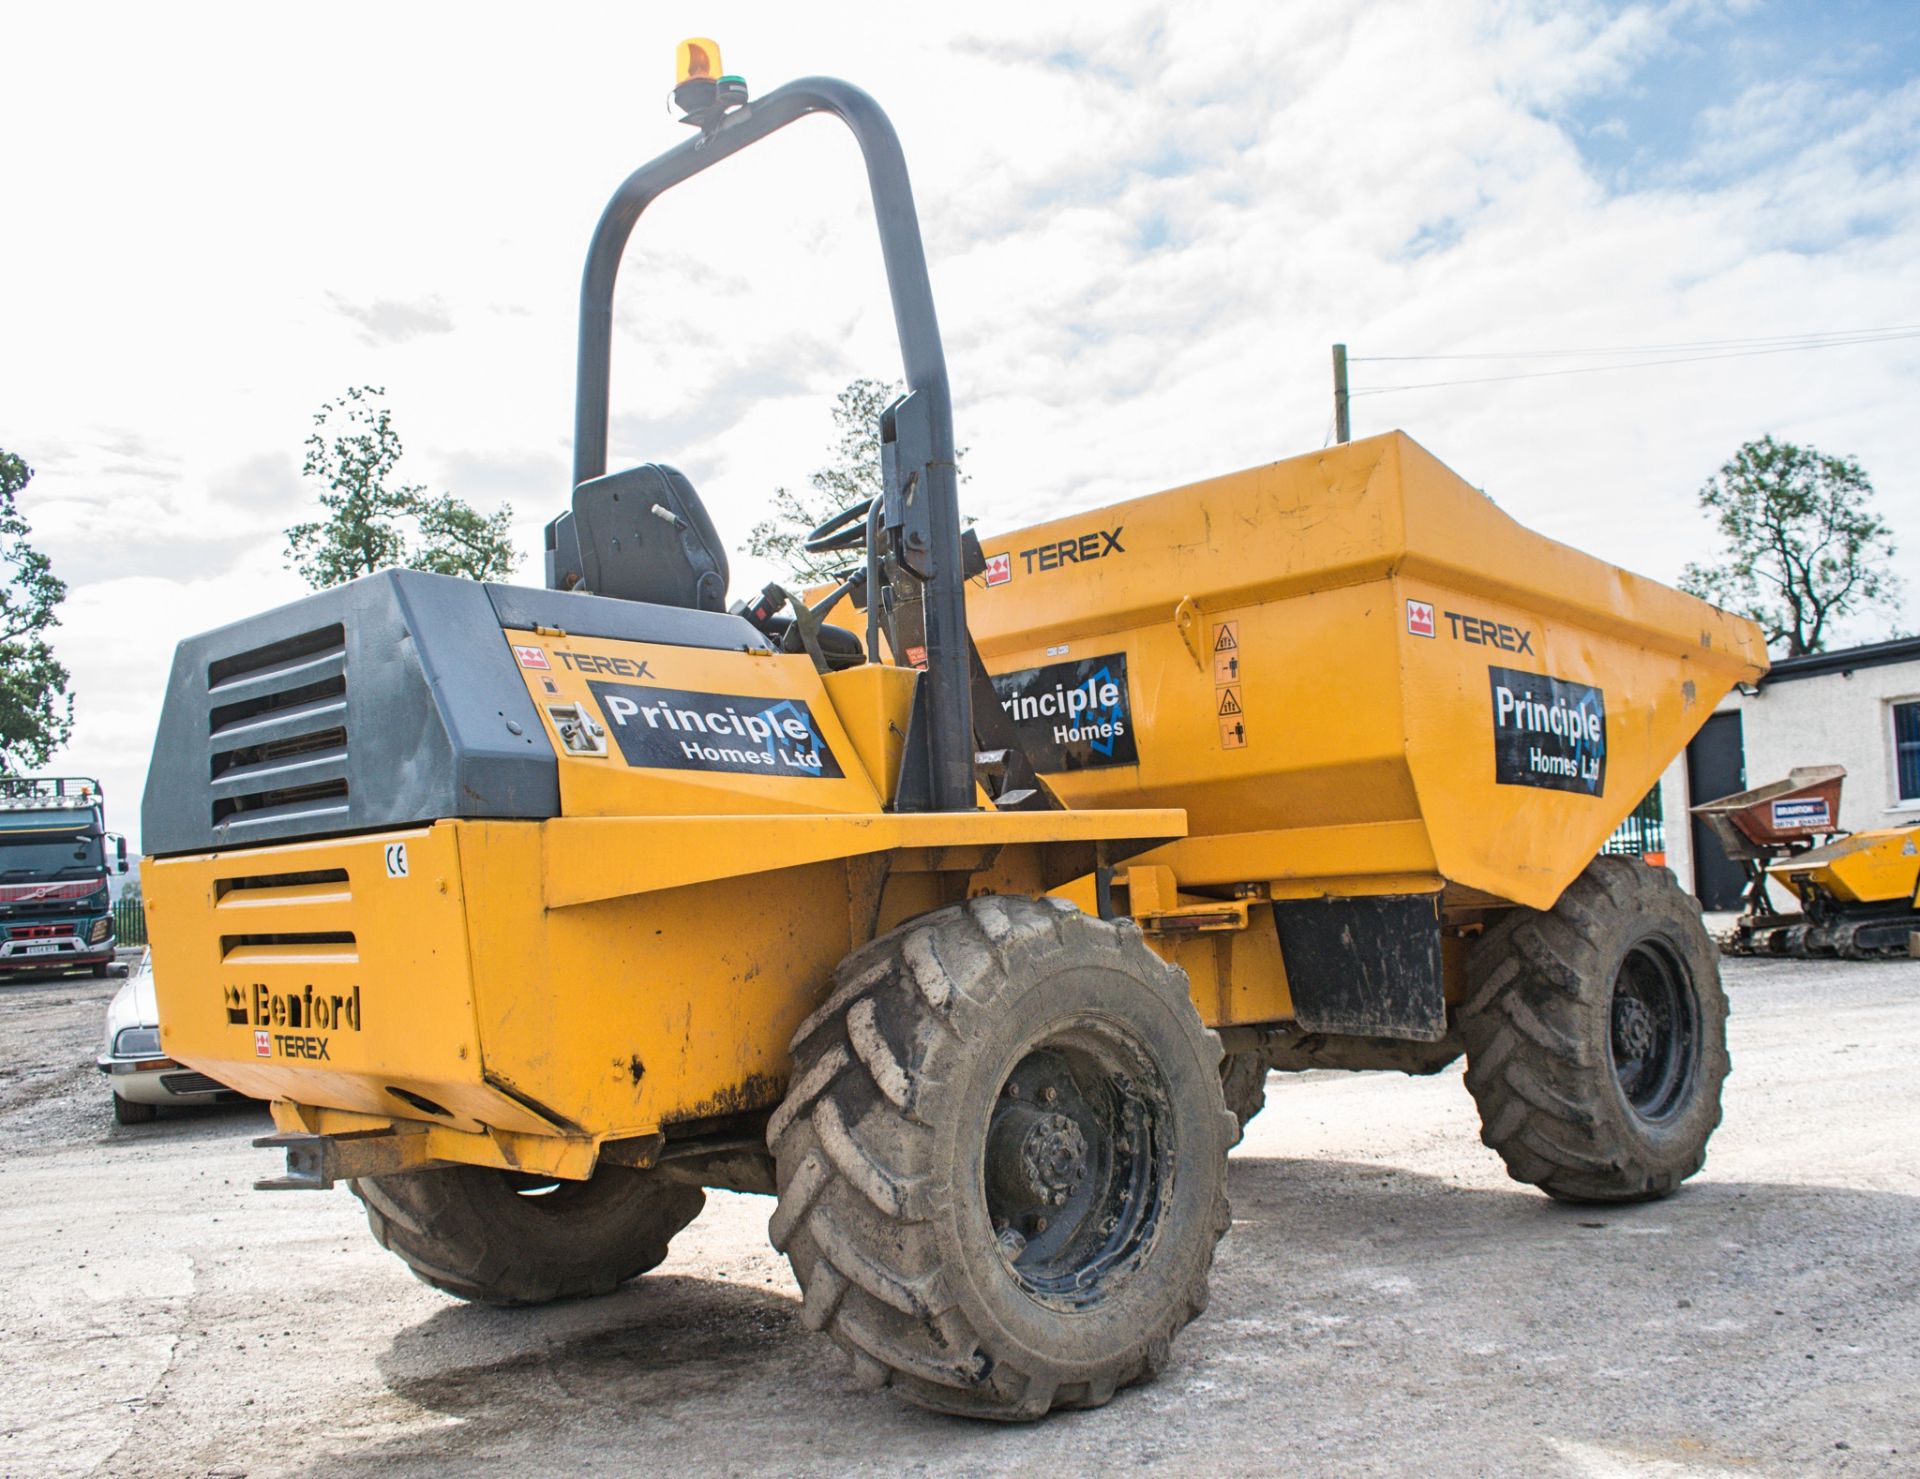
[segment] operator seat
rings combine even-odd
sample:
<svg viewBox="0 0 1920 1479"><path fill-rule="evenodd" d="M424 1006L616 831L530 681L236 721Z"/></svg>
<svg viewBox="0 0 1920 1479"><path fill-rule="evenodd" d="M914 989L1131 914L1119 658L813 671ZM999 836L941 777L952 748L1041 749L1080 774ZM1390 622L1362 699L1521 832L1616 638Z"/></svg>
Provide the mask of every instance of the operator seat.
<svg viewBox="0 0 1920 1479"><path fill-rule="evenodd" d="M668 465L649 464L585 481L574 491L572 510L550 522L546 531L547 582L550 588L581 591L612 598L718 612L724 611L729 572L726 551L702 502L684 475Z"/></svg>

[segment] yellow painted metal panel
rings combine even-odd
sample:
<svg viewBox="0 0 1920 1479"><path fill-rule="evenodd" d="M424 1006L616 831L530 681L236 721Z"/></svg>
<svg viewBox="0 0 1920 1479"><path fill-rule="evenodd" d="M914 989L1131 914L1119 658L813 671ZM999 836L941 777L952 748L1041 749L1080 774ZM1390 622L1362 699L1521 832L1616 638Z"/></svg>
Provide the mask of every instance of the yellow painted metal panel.
<svg viewBox="0 0 1920 1479"><path fill-rule="evenodd" d="M469 971L468 905L455 839L461 823L442 823L366 837L308 842L143 862L142 872L164 1046L168 1054L246 1093L267 1099L286 1096L376 1116L409 1109L394 1088L446 1109L443 1122L471 1131L486 1123L508 1130L541 1130L543 1122L484 1082Z"/></svg>
<svg viewBox="0 0 1920 1479"><path fill-rule="evenodd" d="M752 651L732 652L587 638L550 632L509 631L530 696L548 729L558 756L562 811L569 816L870 813L882 810L881 793L871 778L809 658ZM842 775L835 777L631 765L621 751L622 730L674 722L639 712L683 692L751 702L804 704ZM606 753L595 757L568 753L561 740L553 709L585 704L607 731ZM746 749L739 739L676 730L676 744ZM636 713L612 705L615 697L635 706Z"/></svg>
<svg viewBox="0 0 1920 1479"><path fill-rule="evenodd" d="M1891 903L1914 900L1920 892L1920 826L1862 831L1838 841L1774 863L1768 873L1804 900L1811 889L1818 888L1842 903Z"/></svg>
<svg viewBox="0 0 1920 1479"><path fill-rule="evenodd" d="M912 669L874 662L824 675L822 683L884 805L892 805L918 672Z"/></svg>
<svg viewBox="0 0 1920 1479"><path fill-rule="evenodd" d="M1173 866L1183 886L1314 878L1348 891L1356 875L1430 872L1495 896L1543 908L1553 901L1732 687L1765 671L1764 641L1752 624L1525 530L1403 434L1394 433L987 539L988 555L1007 555L1008 579L969 592L970 623L994 673L1113 653L1125 656L1140 763L1069 771L1048 777L1072 806L1182 805L1191 835L1148 860ZM1605 709L1606 764L1593 793L1496 776L1495 684L1549 679L1598 692ZM1509 736L1533 711L1503 710Z"/></svg>
<svg viewBox="0 0 1920 1479"><path fill-rule="evenodd" d="M546 851L544 899L555 908L611 897L677 887L740 875L759 875L814 862L909 848L947 848L1105 840L1159 839L1178 835L1186 825L1180 811L1145 809L1103 812L880 813L857 816L719 816L559 819L546 825L550 841Z"/></svg>

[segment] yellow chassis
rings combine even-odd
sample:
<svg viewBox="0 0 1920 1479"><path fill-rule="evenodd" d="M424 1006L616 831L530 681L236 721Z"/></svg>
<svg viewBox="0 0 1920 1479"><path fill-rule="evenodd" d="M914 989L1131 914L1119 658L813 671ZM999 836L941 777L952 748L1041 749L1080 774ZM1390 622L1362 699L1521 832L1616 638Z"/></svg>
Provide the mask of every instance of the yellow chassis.
<svg viewBox="0 0 1920 1479"><path fill-rule="evenodd" d="M372 1174L452 1161L583 1178L609 1143L625 1164L649 1164L672 1129L774 1107L786 1088L788 1041L848 952L901 920L980 892L1039 894L1092 872L1106 859L1182 833L1180 812L982 813L559 819L543 823L446 821L411 830L149 862L144 869L161 979L172 983L163 1014L165 1048L242 1091L272 1100L276 1124L288 1134L345 1137L338 1174Z"/></svg>

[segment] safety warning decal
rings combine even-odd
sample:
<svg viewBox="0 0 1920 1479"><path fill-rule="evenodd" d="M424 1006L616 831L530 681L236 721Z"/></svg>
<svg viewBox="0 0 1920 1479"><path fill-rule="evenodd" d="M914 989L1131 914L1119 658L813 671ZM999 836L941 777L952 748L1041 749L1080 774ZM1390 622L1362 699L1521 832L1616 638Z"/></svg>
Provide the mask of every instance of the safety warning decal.
<svg viewBox="0 0 1920 1479"><path fill-rule="evenodd" d="M1214 624L1212 654L1215 691L1215 712L1221 747L1225 749L1246 748L1247 733L1241 685L1244 672L1237 619Z"/></svg>
<svg viewBox="0 0 1920 1479"><path fill-rule="evenodd" d="M1126 655L1115 652L1001 674L991 680L1005 710L1014 723L1022 746L1037 770L1044 773L1138 764L1138 755L1133 732Z"/></svg>
<svg viewBox="0 0 1920 1479"><path fill-rule="evenodd" d="M1498 784L1523 785L1598 796L1604 794L1607 741L1604 692L1586 684L1500 667L1489 667L1495 754L1495 779Z"/></svg>
<svg viewBox="0 0 1920 1479"><path fill-rule="evenodd" d="M589 681L589 686L627 763L632 766L808 778L840 778L845 774L822 736L806 701L699 692Z"/></svg>

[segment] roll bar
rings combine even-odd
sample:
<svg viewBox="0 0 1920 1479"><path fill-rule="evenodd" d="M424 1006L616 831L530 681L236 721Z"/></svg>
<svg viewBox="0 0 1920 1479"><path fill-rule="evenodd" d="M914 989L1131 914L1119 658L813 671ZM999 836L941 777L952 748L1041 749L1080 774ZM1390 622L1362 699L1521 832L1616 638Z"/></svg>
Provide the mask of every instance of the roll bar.
<svg viewBox="0 0 1920 1479"><path fill-rule="evenodd" d="M581 292L573 480L575 487L607 472L613 293L623 251L642 212L664 192L806 115L826 112L840 119L854 135L865 161L909 394L918 393L928 408L929 447L924 467L898 469L902 482L915 473L926 492L930 542L924 597L927 661L924 684L926 761L932 811L975 809L975 756L954 439L948 376L907 169L897 136L883 111L866 92L838 79L815 77L793 81L726 115L718 124L635 170L613 194L598 223L588 252Z"/></svg>

